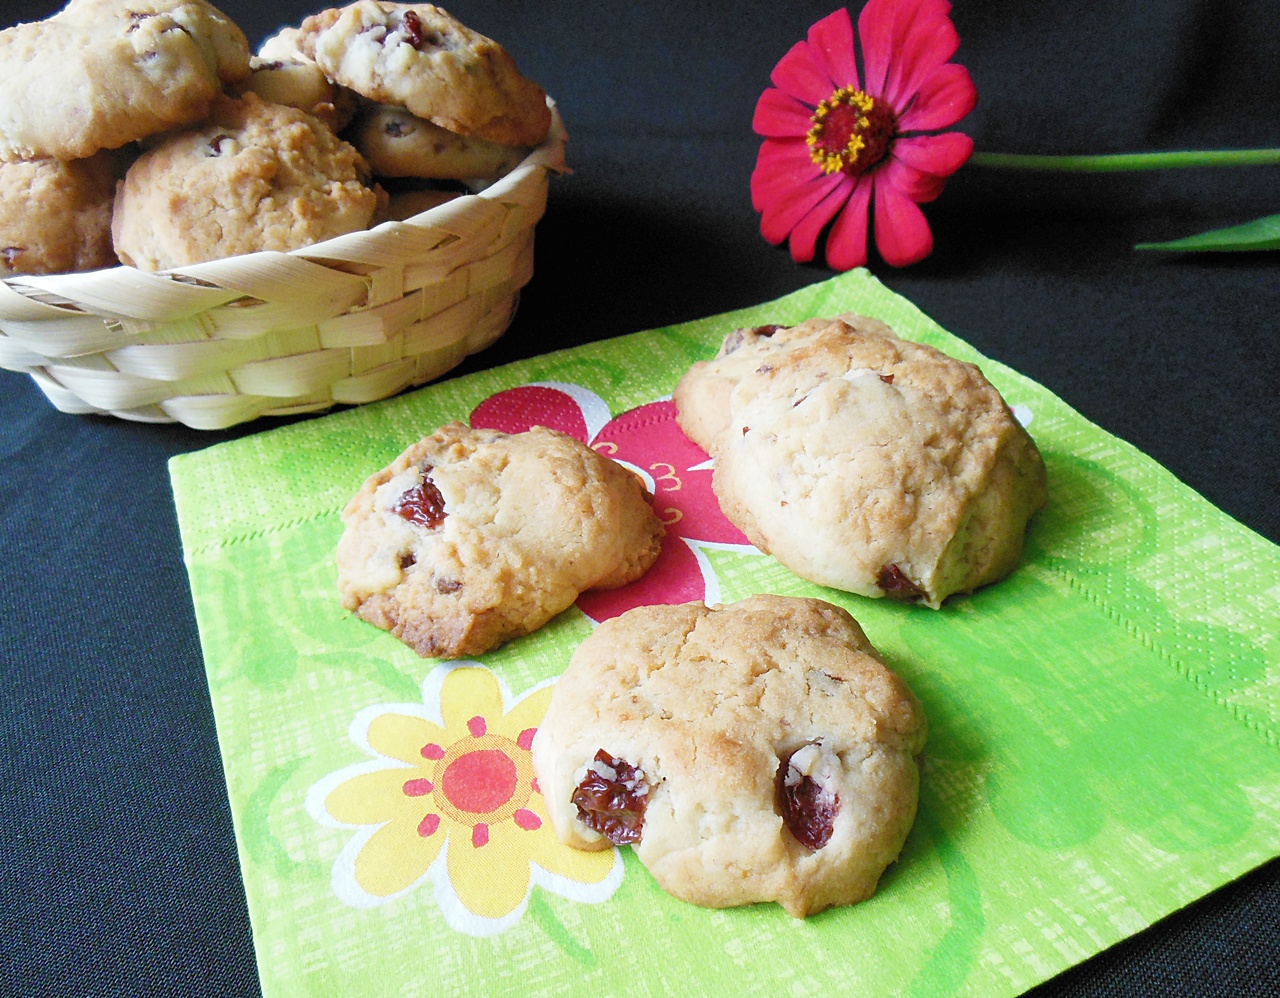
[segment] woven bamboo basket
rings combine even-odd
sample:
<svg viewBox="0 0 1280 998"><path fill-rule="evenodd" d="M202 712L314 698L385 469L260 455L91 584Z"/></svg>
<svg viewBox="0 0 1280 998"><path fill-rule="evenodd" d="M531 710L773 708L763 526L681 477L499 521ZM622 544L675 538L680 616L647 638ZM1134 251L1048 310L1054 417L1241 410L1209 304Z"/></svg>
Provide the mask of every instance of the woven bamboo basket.
<svg viewBox="0 0 1280 998"><path fill-rule="evenodd" d="M0 281L0 367L30 374L56 408L67 413L100 413L143 422L178 422L197 429L219 429L265 416L323 411L337 404L366 404L438 377L500 337L511 322L521 289L533 275L533 229L545 210L550 173L564 170L565 132L554 107L550 136L511 173L477 193L465 195L401 222L389 222L287 253L261 252L149 274L126 266L81 274L9 277Z"/></svg>

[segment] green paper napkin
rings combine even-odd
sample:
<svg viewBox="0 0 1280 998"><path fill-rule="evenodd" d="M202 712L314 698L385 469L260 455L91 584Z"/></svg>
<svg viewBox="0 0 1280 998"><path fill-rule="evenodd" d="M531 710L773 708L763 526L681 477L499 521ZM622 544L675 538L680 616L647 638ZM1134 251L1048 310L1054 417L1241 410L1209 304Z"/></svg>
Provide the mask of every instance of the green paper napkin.
<svg viewBox="0 0 1280 998"><path fill-rule="evenodd" d="M513 994L1015 994L1116 942L1280 852L1280 558L1275 547L1209 505L1144 455L1085 420L1044 388L972 350L863 272L852 272L756 308L577 348L438 384L382 403L286 427L172 459L171 476L222 750L263 987L267 995ZM363 480L414 440L501 391L550 382L580 402L589 432L603 435L621 413L668 396L681 373L736 326L795 321L852 310L878 316L906 335L978 363L1030 426L1049 466L1050 504L1032 523L1025 562L1010 579L933 611L824 590L801 581L763 555L727 544L694 544L711 595L727 602L759 591L819 596L845 605L922 700L931 723L919 816L902 855L868 902L796 922L772 904L715 912L686 905L663 894L627 849L592 856L564 850L551 837L527 763L527 745L553 681L592 624L578 608L478 662L442 668L342 610L335 597L333 556L341 508ZM688 472L654 456L654 477Z"/></svg>

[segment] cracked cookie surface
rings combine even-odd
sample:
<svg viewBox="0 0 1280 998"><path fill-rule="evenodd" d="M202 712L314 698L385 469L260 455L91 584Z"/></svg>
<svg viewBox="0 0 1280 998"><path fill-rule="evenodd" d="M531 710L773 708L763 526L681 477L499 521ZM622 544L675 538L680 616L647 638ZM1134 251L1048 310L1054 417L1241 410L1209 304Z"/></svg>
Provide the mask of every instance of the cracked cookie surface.
<svg viewBox="0 0 1280 998"><path fill-rule="evenodd" d="M1019 562L1027 521L1046 500L1045 468L1034 442L978 368L927 346L898 338L883 322L847 314L833 319L815 319L790 328L775 326L733 331L714 360L695 363L674 392L681 429L714 458L713 488L726 516L761 549L807 580L871 597L887 596L937 607L952 593L967 592L1008 575Z"/></svg>
<svg viewBox="0 0 1280 998"><path fill-rule="evenodd" d="M287 251L369 226L376 210L385 207L385 194L371 186L368 165L353 147L339 139L319 120L295 108L265 102L250 92L241 99L220 98L203 126L176 134L142 155L131 167L117 191L113 229L116 250L123 262L150 271L262 250Z"/></svg>
<svg viewBox="0 0 1280 998"><path fill-rule="evenodd" d="M533 760L550 819L561 840L577 848L597 849L627 842L665 891L692 903L715 908L774 900L796 917L869 898L886 866L897 857L916 813L919 779L918 760L927 733L922 709L906 685L885 666L857 623L845 610L820 600L761 595L719 608L696 603L638 608L601 624L579 647L557 684L533 743Z"/></svg>
<svg viewBox="0 0 1280 998"><path fill-rule="evenodd" d="M445 10L430 4L405 4L360 0L348 6L326 10L305 19L296 38L299 49L332 79L376 103L397 106L453 132L509 146L535 146L544 141L552 120L543 89L520 74L511 56L499 43L466 27Z"/></svg>
<svg viewBox="0 0 1280 998"><path fill-rule="evenodd" d="M621 586L641 576L658 555L663 531L637 476L564 433L540 427L516 435L472 428L452 422L407 449L390 465L369 478L341 514L346 528L337 549L339 595L343 606L374 625L388 630L423 656L450 658L481 654L513 638L530 633L570 606L584 590Z"/></svg>
<svg viewBox="0 0 1280 998"><path fill-rule="evenodd" d="M140 0L126 4L109 0L74 0L46 20L20 24L0 32L0 159L44 158L81 159L103 149L113 149L164 130L193 123L203 117L225 84L243 79L249 72L249 46L240 28L205 0Z"/></svg>

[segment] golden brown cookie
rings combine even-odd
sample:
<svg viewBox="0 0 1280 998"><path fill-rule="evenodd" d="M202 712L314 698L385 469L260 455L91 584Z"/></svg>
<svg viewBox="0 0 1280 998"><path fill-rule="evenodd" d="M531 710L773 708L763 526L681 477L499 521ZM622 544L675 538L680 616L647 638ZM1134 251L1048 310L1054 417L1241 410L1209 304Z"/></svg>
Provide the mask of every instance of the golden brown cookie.
<svg viewBox="0 0 1280 998"><path fill-rule="evenodd" d="M106 152L87 159L68 162L47 158L0 163L0 276L73 272L112 267L118 263L111 242L111 218L116 179L114 158Z"/></svg>
<svg viewBox="0 0 1280 998"><path fill-rule="evenodd" d="M581 644L557 683L533 744L533 764L552 824L561 840L582 850L629 844L663 889L683 900L713 908L776 900L795 918L870 897L884 869L897 858L915 816L919 785L918 758L927 736L923 711L905 684L886 667L855 620L846 611L824 601L763 595L713 609L700 604L640 607L603 623Z"/></svg>
<svg viewBox="0 0 1280 998"><path fill-rule="evenodd" d="M346 137L365 157L376 176L425 179L486 180L498 178L513 170L530 153L528 148L503 145L474 137L459 135L402 109L381 105L368 105L359 112Z"/></svg>
<svg viewBox="0 0 1280 998"><path fill-rule="evenodd" d="M430 4L405 4L366 0L360 0L347 6L325 10L304 20L296 41L303 54L316 62L329 78L376 103L407 108L411 113L458 134L472 136L508 146L537 146L546 136L552 122L544 90L520 74L511 56L496 42L466 27L445 10Z"/></svg>
<svg viewBox="0 0 1280 998"><path fill-rule="evenodd" d="M298 108L318 118L337 133L346 127L355 116L360 100L354 92L329 81L314 63L300 60L270 60L255 56L250 58L251 74L235 88L238 94L253 92L266 101Z"/></svg>
<svg viewBox="0 0 1280 998"><path fill-rule="evenodd" d="M368 167L357 151L314 117L290 107L266 102L250 92L243 99L219 98L207 122L199 128L172 135L136 160L117 191L113 229L116 250L123 262L144 270L157 270L263 250L288 251L351 231L365 229L386 197L372 187Z"/></svg>
<svg viewBox="0 0 1280 998"><path fill-rule="evenodd" d="M967 592L1008 575L1019 562L1027 521L1046 502L1046 469L1033 441L980 370L927 346L898 338L883 322L847 314L835 319L814 319L792 328L772 326L731 332L714 361L696 363L674 391L681 429L714 458L713 488L726 516L761 549L807 580L867 596L888 596L936 607L952 593Z"/></svg>
<svg viewBox="0 0 1280 998"><path fill-rule="evenodd" d="M540 427L515 435L450 423L407 449L391 465L370 477L341 514L346 527L337 549L338 587L343 606L399 638L423 656L450 658L481 654L513 638L530 633L570 606L584 590L619 587L639 577L658 556L663 530L636 475L563 433Z"/></svg>
<svg viewBox="0 0 1280 998"><path fill-rule="evenodd" d="M201 120L225 83L237 82L249 73L247 42L239 27L205 0L71 0L64 9L43 21L20 24L0 32L0 159L51 157L69 160L87 157L102 149L113 149L170 128Z"/></svg>

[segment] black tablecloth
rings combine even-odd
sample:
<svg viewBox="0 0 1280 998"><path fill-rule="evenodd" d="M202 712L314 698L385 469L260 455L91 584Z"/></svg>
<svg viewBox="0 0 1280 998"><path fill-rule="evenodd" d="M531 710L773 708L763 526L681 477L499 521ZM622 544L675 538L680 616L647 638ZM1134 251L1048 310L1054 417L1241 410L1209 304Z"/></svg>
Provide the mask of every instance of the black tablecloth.
<svg viewBox="0 0 1280 998"><path fill-rule="evenodd" d="M216 737L165 465L167 457L280 424L271 418L221 433L57 413L26 376L0 371L0 552L0 994L252 996L259 989ZM1133 251L1132 246L1280 212L1280 167L1098 175L1018 174L966 166L927 210L937 244L929 260L901 271L871 260L874 274L975 347L1046 385L1083 414L1143 450L1212 502L1272 541L1280 541L1280 371L1276 358L1277 260L1275 252L1191 256ZM759 141L750 130L754 103L781 54L833 6L822 2L740 5L547 3L522 5L467 0L447 6L470 26L498 38L557 100L570 134L571 176L556 179L538 236L536 272L507 335L460 372L758 302L830 276L821 265L800 266L761 239L747 188ZM1280 14L1274 0L1150 0L1138 5L1086 0L969 0L953 11L980 104L962 126L983 150L1052 153L1280 145ZM1041 987L1036 995L1267 995L1280 992L1280 862L1273 862ZM278 4L223 3L254 42L315 8L296 0ZM52 3L0 7L5 25L46 15Z"/></svg>

